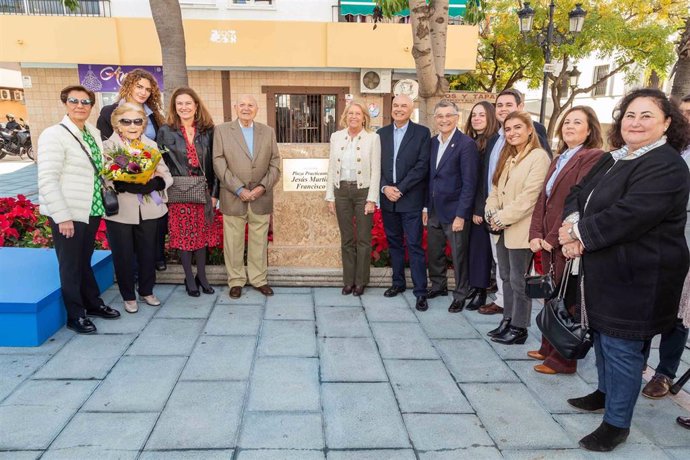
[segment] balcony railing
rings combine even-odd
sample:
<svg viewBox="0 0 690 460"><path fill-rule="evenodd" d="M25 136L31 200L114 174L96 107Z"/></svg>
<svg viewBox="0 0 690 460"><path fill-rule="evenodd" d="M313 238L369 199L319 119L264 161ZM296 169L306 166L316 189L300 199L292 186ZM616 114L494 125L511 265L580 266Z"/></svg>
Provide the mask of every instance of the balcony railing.
<svg viewBox="0 0 690 460"><path fill-rule="evenodd" d="M82 0L78 1L78 7L73 11L66 7L62 0L0 0L0 14L19 15L63 16L88 16L111 17L110 0Z"/></svg>

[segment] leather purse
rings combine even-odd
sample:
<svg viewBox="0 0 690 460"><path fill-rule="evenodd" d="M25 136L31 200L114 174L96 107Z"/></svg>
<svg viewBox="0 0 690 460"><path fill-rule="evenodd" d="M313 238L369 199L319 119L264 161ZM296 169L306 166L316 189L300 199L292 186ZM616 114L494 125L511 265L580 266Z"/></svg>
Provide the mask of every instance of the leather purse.
<svg viewBox="0 0 690 460"><path fill-rule="evenodd" d="M553 264L550 264L550 268L548 273L542 275L538 274L531 274L532 268L534 264L535 253L532 253L532 256L527 271L524 275L525 281L525 294L532 299L549 299L553 297L556 292L556 288L553 273Z"/></svg>
<svg viewBox="0 0 690 460"><path fill-rule="evenodd" d="M168 203L190 203L205 204L209 195L207 182L205 176L174 176L172 185L167 189Z"/></svg>
<svg viewBox="0 0 690 460"><path fill-rule="evenodd" d="M66 125L59 123L63 128L74 137L77 142L86 155L95 171L100 183L100 191L105 214L108 217L115 215L119 213L119 203L117 193L113 188L108 186L96 165L91 156L82 143Z"/></svg>
<svg viewBox="0 0 690 460"><path fill-rule="evenodd" d="M582 291L580 306L582 320L578 323L568 311L564 298L567 287L572 261L568 259L557 296L547 301L537 316L536 322L543 335L565 359L581 359L585 357L592 345L592 336L589 329L584 298L584 275L580 266L579 284Z"/></svg>

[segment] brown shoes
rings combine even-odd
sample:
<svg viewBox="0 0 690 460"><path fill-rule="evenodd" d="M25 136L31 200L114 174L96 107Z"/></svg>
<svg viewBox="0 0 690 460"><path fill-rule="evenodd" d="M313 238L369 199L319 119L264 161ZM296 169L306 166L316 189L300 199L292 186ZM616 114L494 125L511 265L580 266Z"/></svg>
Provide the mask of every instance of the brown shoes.
<svg viewBox="0 0 690 460"><path fill-rule="evenodd" d="M540 354L538 350L534 350L536 351L529 351L527 352L527 356L533 359L542 361L546 359L546 356Z"/></svg>
<svg viewBox="0 0 690 460"><path fill-rule="evenodd" d="M559 373L555 370L543 364L539 364L534 366L534 370L539 373L551 375L557 374Z"/></svg>
<svg viewBox="0 0 690 460"><path fill-rule="evenodd" d="M352 294L354 286L350 286L344 286L341 291L342 295L348 295Z"/></svg>
<svg viewBox="0 0 690 460"><path fill-rule="evenodd" d="M362 296L364 292L365 286L356 285L354 288L353 293L352 291L353 296Z"/></svg>
<svg viewBox="0 0 690 460"><path fill-rule="evenodd" d="M229 293L229 297L233 299L238 299L241 297L242 291L242 287L240 286L233 286L235 287L231 287Z"/></svg>
<svg viewBox="0 0 690 460"><path fill-rule="evenodd" d="M254 286L254 290L255 289L265 296L273 296L274 292L271 287L267 284L264 285L259 287Z"/></svg>
<svg viewBox="0 0 690 460"><path fill-rule="evenodd" d="M502 314L504 310L503 308L492 302L492 303L485 305L484 305L478 309L478 312L485 315Z"/></svg>
<svg viewBox="0 0 690 460"><path fill-rule="evenodd" d="M652 399L659 399L665 397L668 393L672 385L672 381L667 377L663 375L659 374L655 374L649 382L645 386L642 391L643 396Z"/></svg>

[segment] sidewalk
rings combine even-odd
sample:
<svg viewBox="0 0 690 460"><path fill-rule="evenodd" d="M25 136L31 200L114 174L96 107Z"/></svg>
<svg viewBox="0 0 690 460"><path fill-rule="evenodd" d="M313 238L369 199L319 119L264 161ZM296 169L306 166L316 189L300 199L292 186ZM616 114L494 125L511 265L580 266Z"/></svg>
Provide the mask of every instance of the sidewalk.
<svg viewBox="0 0 690 460"><path fill-rule="evenodd" d="M525 351L537 348L540 336L534 325L524 346L498 346L484 336L500 319L471 312L448 314L449 297L432 299L427 313L416 312L411 291L392 299L383 298L383 289L369 289L363 297L342 296L337 288L276 288L276 296L266 299L254 290L245 290L242 299L231 300L223 287L215 295L189 298L182 286L160 285L155 290L164 303L159 309L141 304L139 313L113 321L97 320L99 335L77 336L64 328L42 347L0 350L0 459L85 459L96 458L141 459L257 459L400 460L604 458L690 459L690 432L675 424L675 416L690 414L671 399L639 400L629 441L610 454L597 456L578 449L576 441L599 425L602 415L582 414L566 404L566 398L587 394L595 388L593 352L582 362L576 376L546 376L535 373ZM110 288L103 299L122 310L117 288ZM687 352L679 374L689 367ZM656 362L658 354L654 349L650 361Z"/></svg>

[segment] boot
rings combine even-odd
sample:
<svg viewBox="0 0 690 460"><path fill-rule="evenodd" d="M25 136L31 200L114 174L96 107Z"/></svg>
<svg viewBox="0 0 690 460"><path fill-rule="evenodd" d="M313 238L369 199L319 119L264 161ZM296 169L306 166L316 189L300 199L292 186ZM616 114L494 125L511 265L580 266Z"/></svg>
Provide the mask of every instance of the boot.
<svg viewBox="0 0 690 460"><path fill-rule="evenodd" d="M603 411L605 407L605 393L598 390L590 394L583 397L576 398L572 398L567 400L568 404L578 409L585 411L592 412Z"/></svg>
<svg viewBox="0 0 690 460"><path fill-rule="evenodd" d="M500 335L504 333L509 327L510 326L511 318L504 318L500 323L498 327L492 330L487 333L487 336L491 337L495 337Z"/></svg>
<svg viewBox="0 0 690 460"><path fill-rule="evenodd" d="M603 452L607 452L611 451L620 444L626 441L630 431L629 428L618 428L603 421L599 427L595 431L584 437L579 442L580 447L590 451Z"/></svg>
<svg viewBox="0 0 690 460"><path fill-rule="evenodd" d="M520 344L524 344L528 336L527 328L522 328L511 326L502 334L491 338L493 342L504 344L507 345Z"/></svg>
<svg viewBox="0 0 690 460"><path fill-rule="evenodd" d="M469 301L469 302L465 307L466 310L473 311L478 310L482 306L486 304L487 294L486 289L477 288L474 292L473 297Z"/></svg>

